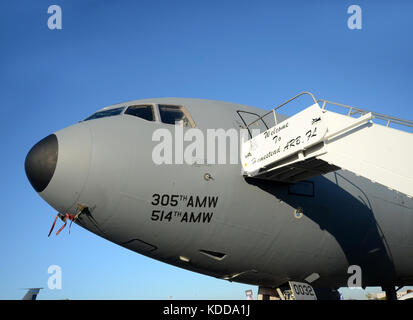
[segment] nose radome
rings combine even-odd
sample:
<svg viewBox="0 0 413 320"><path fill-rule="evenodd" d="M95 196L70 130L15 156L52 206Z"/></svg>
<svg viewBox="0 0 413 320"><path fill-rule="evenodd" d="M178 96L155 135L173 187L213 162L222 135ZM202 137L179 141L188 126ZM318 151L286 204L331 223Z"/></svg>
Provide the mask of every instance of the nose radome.
<svg viewBox="0 0 413 320"><path fill-rule="evenodd" d="M47 187L52 178L55 171L57 162L58 154L58 143L57 138L55 134L51 134L34 145L29 152L26 157L25 162L25 168L26 174L31 184L36 191L40 193Z"/></svg>

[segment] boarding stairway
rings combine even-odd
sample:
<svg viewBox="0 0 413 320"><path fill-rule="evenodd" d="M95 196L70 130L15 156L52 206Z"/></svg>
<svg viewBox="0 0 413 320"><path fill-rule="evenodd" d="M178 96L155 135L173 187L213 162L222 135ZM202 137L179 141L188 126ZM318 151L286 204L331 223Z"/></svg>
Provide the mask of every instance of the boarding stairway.
<svg viewBox="0 0 413 320"><path fill-rule="evenodd" d="M254 127L257 122L270 115L274 117L275 125L263 132L242 140L241 145L241 159L244 176L276 181L293 183L340 169L344 169L405 194L409 197L413 197L413 134L405 130L413 127L413 122L396 118L325 100L316 100L310 92L302 92L247 125L248 130ZM300 112L278 123L275 111L302 95L310 95L314 103ZM337 106L346 110L346 115L327 110L327 106Z"/></svg>

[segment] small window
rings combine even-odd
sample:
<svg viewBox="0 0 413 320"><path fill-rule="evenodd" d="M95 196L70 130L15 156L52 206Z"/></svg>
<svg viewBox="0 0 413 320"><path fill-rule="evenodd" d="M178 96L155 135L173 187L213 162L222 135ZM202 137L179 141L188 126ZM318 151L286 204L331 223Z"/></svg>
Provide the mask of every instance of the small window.
<svg viewBox="0 0 413 320"><path fill-rule="evenodd" d="M159 111L162 123L172 124L175 124L178 120L178 122L182 121L184 127L195 127L194 123L192 119L184 107L180 106L164 105L159 105Z"/></svg>
<svg viewBox="0 0 413 320"><path fill-rule="evenodd" d="M124 107L119 107L121 108L116 108L105 110L99 111L95 113L89 117L84 120L85 121L107 117L114 116L121 114L124 109Z"/></svg>
<svg viewBox="0 0 413 320"><path fill-rule="evenodd" d="M124 114L129 115L135 116L149 121L154 121L155 119L153 108L151 105L138 105L136 106L132 106L128 107Z"/></svg>

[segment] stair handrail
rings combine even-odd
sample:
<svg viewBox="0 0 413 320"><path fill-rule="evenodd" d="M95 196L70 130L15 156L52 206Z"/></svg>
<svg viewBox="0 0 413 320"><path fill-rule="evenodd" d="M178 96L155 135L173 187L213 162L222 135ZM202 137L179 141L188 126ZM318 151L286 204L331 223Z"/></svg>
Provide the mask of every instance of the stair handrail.
<svg viewBox="0 0 413 320"><path fill-rule="evenodd" d="M246 128L248 128L252 125L260 120L264 121L263 118L271 113L275 114L274 115L275 125L277 125L277 120L275 112L275 110L277 110L283 106L294 100L299 97L306 94L311 96L311 97L315 104L317 103L317 101L312 93L307 91L304 91L287 100L279 105L272 109L268 112L263 115L247 125Z"/></svg>
<svg viewBox="0 0 413 320"><path fill-rule="evenodd" d="M322 102L323 102L322 106L321 107L322 110L326 110L326 105L329 104L336 105L341 107L346 108L349 110L347 114L347 116L352 117L350 116L358 114L363 115L369 113L373 114L373 118L376 118L382 120L387 121L386 126L387 127L389 127L391 123L402 125L413 128L413 121L406 120L390 116L375 112L362 109L327 100L323 99L320 99L316 101L317 103Z"/></svg>

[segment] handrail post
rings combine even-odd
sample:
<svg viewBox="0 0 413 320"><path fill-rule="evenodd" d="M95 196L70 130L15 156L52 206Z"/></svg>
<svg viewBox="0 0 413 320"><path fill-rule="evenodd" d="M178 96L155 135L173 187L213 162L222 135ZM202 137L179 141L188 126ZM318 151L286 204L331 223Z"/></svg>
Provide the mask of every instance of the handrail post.
<svg viewBox="0 0 413 320"><path fill-rule="evenodd" d="M275 110L273 110L274 120L275 125L277 125L278 124Z"/></svg>
<svg viewBox="0 0 413 320"><path fill-rule="evenodd" d="M305 94L310 95L316 105L317 103L317 101L312 93L307 91L305 91L298 94L292 98L284 102L278 106L274 108L270 111L260 117L249 124L247 125L247 129L248 128L253 124L261 120L266 116L272 112L275 114L275 110L279 109L280 108L300 96Z"/></svg>

